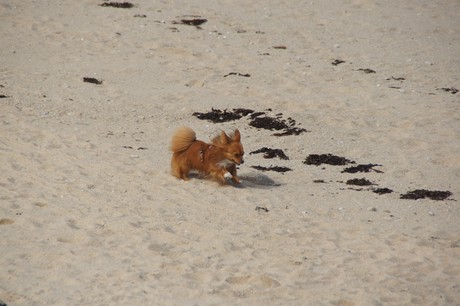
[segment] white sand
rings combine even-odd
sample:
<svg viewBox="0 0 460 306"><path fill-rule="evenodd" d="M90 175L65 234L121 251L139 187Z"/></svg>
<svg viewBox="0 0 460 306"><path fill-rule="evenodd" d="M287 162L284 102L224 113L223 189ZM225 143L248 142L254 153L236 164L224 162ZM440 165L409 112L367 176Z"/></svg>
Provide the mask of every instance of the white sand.
<svg viewBox="0 0 460 306"><path fill-rule="evenodd" d="M460 3L456 1L253 1L135 1L136 7L125 9L97 6L104 1L68 1L0 0L0 93L9 97L0 99L0 300L9 305L432 305L460 304L460 95L437 89L460 87ZM265 147L284 149L290 161L264 159L261 154L248 154L238 173L243 181L241 189L195 178L186 183L170 176L168 144L172 133L180 124L191 126L204 141L216 132L239 127L247 153ZM206 112L212 109L248 108L291 117L310 132L297 136L273 137L273 132L249 127L247 118L218 125L192 117L192 112ZM331 153L362 163L379 163L381 172L346 174L340 166L308 166L302 163L309 154ZM454 194L445 201L399 199L400 195L415 189L448 190ZM395 192L379 196L366 188L361 191L352 190L344 182L352 178L364 178ZM208 20L201 29L174 23L184 15L197 15ZM289 166L288 173L261 172L250 166ZM83 76L103 80L102 86L83 82ZM251 75L223 77L231 72ZM357 69L372 69L377 73L367 74ZM336 58L346 62L335 66L331 64ZM258 206L268 208L268 212L254 210Z"/></svg>

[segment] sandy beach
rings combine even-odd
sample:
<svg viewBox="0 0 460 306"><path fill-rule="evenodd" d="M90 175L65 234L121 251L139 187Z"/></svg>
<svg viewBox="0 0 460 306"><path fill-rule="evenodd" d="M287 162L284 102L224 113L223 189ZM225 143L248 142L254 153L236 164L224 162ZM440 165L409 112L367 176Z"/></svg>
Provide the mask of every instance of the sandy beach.
<svg viewBox="0 0 460 306"><path fill-rule="evenodd" d="M60 1L0 0L0 247L0 305L460 305L460 1L373 1L367 0L333 1L132 1L132 8L102 0ZM170 175L170 138L179 126L190 126L201 140L208 141L219 132L240 129L246 162L237 168L242 184L225 186L194 176L187 182Z"/></svg>

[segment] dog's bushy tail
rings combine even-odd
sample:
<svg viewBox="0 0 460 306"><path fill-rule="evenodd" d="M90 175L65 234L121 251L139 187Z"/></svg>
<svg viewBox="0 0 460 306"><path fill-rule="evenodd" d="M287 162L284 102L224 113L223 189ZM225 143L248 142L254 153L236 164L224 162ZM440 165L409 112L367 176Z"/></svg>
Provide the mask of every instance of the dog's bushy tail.
<svg viewBox="0 0 460 306"><path fill-rule="evenodd" d="M187 127L182 127L177 130L173 136L170 147L171 151L176 152L180 152L188 149L192 143L196 140L196 134L191 128Z"/></svg>

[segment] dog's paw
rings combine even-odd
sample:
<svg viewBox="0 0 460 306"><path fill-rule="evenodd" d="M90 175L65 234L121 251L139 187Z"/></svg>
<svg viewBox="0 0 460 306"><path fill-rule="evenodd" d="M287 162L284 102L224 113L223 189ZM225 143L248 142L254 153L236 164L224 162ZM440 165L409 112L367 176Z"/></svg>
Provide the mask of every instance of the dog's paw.
<svg viewBox="0 0 460 306"><path fill-rule="evenodd" d="M235 176L233 178L232 176L232 181L237 184L240 184L241 182L239 178Z"/></svg>

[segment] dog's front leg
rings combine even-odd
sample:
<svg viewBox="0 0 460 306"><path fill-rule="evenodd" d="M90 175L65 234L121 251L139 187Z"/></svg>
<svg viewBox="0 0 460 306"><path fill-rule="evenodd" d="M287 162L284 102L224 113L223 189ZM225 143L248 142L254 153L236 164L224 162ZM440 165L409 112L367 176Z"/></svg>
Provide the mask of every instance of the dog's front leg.
<svg viewBox="0 0 460 306"><path fill-rule="evenodd" d="M240 184L240 181L238 177L237 176L237 172L236 165L233 164L233 165L227 168L228 172L232 175L232 178L231 178L234 183L239 184Z"/></svg>

